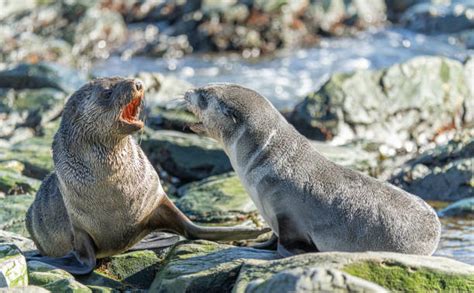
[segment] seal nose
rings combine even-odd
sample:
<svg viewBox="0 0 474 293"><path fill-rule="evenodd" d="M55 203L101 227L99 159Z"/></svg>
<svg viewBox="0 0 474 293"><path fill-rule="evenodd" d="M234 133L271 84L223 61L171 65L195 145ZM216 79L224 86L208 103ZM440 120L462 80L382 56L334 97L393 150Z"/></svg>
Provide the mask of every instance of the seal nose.
<svg viewBox="0 0 474 293"><path fill-rule="evenodd" d="M140 91L144 88L143 83L143 82L139 80L135 80L134 83L135 87L137 91Z"/></svg>

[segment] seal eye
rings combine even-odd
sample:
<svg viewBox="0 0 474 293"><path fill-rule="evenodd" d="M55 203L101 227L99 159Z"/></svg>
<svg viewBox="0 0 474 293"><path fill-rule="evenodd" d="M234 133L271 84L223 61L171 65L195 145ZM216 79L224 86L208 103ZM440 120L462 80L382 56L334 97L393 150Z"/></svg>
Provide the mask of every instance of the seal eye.
<svg viewBox="0 0 474 293"><path fill-rule="evenodd" d="M110 89L106 89L108 90L104 90L104 91L102 95L102 96L104 99L108 99L110 98L112 94L112 90Z"/></svg>
<svg viewBox="0 0 474 293"><path fill-rule="evenodd" d="M199 95L198 100L198 104L199 108L203 109L203 110L207 108L208 107L208 103L206 98L202 95Z"/></svg>

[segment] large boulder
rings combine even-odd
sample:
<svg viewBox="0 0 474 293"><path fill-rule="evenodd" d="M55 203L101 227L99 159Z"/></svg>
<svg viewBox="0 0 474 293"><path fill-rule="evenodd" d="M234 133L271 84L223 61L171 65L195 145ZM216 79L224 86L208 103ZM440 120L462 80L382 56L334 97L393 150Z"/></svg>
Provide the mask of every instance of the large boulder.
<svg viewBox="0 0 474 293"><path fill-rule="evenodd" d="M295 274L295 268L301 275L302 279L309 269L316 268L335 269L346 273L350 275L379 285L391 291L416 291L420 292L439 291L474 291L474 267L448 258L409 255L385 252L366 252L356 253L334 252L325 252L300 255L279 260L261 262L245 263L241 270L233 291L237 293L259 288L261 284L262 293L269 282L282 282L282 286L292 286L292 277L282 281L281 272ZM278 292L286 292L277 288L272 288Z"/></svg>
<svg viewBox="0 0 474 293"><path fill-rule="evenodd" d="M229 160L224 152L216 142L208 138L199 136L194 134L187 134L174 131L160 130L162 131L147 131L147 135L142 140L141 145L151 162L158 168L160 167L172 175L186 181L199 180L210 176L224 173L230 171L232 168Z"/></svg>
<svg viewBox="0 0 474 293"><path fill-rule="evenodd" d="M20 250L16 246L12 244L2 244L0 247L0 288L6 287L10 288L28 286L28 279L26 261Z"/></svg>
<svg viewBox="0 0 474 293"><path fill-rule="evenodd" d="M177 244L169 254L164 264L158 272L149 290L151 292L229 292L233 286L243 262L254 260L266 260L278 258L276 252L249 248L236 247L205 241L194 241L192 242L184 242Z"/></svg>
<svg viewBox="0 0 474 293"><path fill-rule="evenodd" d="M474 131L467 129L464 131L460 132L448 143L426 151L415 158L408 161L399 168L395 170L390 181L396 185L427 200L453 201L474 196L474 184L473 180L474 160Z"/></svg>
<svg viewBox="0 0 474 293"><path fill-rule="evenodd" d="M459 61L438 57L416 57L403 64L398 64L382 70L362 70L351 73L336 74L318 91L309 95L296 107L291 115L290 120L301 133L313 139L332 139L336 137L340 141L355 139L365 139L384 144L397 149L413 149L413 147L425 145L436 138L439 133L455 127L461 123L469 123L464 116L464 105L469 99L468 83L465 79L463 66Z"/></svg>

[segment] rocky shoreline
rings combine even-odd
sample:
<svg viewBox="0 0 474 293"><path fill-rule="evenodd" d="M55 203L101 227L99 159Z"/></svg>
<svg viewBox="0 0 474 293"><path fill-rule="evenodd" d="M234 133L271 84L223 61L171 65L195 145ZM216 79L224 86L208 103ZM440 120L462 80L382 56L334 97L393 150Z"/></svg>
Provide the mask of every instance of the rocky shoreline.
<svg viewBox="0 0 474 293"><path fill-rule="evenodd" d="M221 243L184 240L167 249L128 252L101 260L92 275L78 277L39 262L27 262L25 257L36 249L25 228L24 217L43 179L53 168L51 153L52 138L59 125L63 106L69 94L94 76L85 70L98 60L118 55L125 59L139 55L164 58L175 58L195 52L233 52L250 59L273 54L279 50L317 44L320 38L353 35L357 31L380 26L401 26L414 31L429 34L440 32L438 37L474 49L472 19L474 8L468 1L374 1L370 6L364 1L155 1L116 0L96 1L25 1L9 1L0 14L0 98L0 286L30 292L111 292L115 291L152 292L269 292L308 291L371 292L402 291L424 292L429 291L462 292L474 291L474 252L472 247L451 249L463 250L461 256L439 257L412 256L390 253L316 253L280 259L275 252L248 248L246 242ZM462 221L461 233L469 234L474 214L474 127L474 59L459 60L438 56L422 56L378 70L363 69L334 74L317 90L302 97L298 105L283 115L303 134L312 140L319 152L335 162L392 183L427 200L436 208L443 223L443 233L452 226L451 219ZM223 150L212 140L192 133L186 126L196 118L172 100L194 85L165 74L143 71L132 75L144 81L146 90L146 129L135 137L159 173L166 191L179 208L193 220L208 225L243 225L260 227L266 225L235 175Z"/></svg>

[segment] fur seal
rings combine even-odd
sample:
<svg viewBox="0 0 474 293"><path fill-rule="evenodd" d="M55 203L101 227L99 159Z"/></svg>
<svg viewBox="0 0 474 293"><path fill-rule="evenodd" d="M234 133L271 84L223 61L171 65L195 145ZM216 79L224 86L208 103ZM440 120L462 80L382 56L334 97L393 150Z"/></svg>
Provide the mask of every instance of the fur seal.
<svg viewBox="0 0 474 293"><path fill-rule="evenodd" d="M145 126L139 116L143 106L144 92L143 84L139 80L119 78L104 78L94 80L83 86L70 97L65 105L60 126L54 138L53 145L54 171L43 182L33 203L27 213L26 222L28 231L42 255L38 260L49 263L75 274L86 274L93 270L97 259L113 255L129 249L152 231L171 231L190 239L200 238L210 240L233 240L253 238L269 230L265 229L259 230L241 227L203 227L195 225L175 207L163 190L157 173L139 146L131 135ZM152 244L148 241L144 246L149 248Z"/></svg>
<svg viewBox="0 0 474 293"><path fill-rule="evenodd" d="M200 122L190 127L196 132L204 132L222 144L234 168L259 211L276 236L278 252L283 256L308 252L345 251L349 252L366 251L389 251L409 254L430 255L436 250L440 237L440 222L434 210L420 198L389 184L338 165L323 157L312 145L309 140L295 130L266 98L254 91L237 85L227 84L215 84L189 91L184 95L188 107L198 118Z"/></svg>

